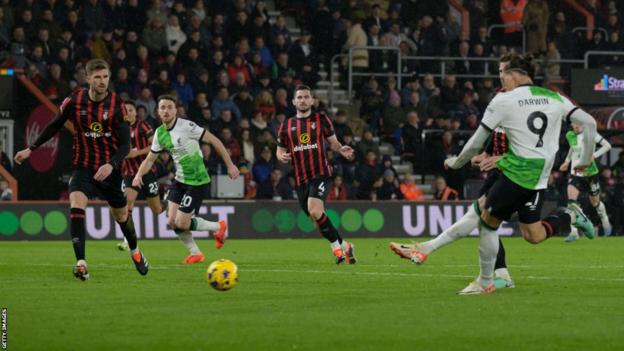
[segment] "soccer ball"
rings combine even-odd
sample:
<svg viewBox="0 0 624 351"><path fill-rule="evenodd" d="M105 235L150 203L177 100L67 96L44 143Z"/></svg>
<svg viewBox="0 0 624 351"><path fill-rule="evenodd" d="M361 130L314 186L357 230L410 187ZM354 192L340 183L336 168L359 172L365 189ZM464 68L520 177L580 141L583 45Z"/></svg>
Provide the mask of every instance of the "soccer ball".
<svg viewBox="0 0 624 351"><path fill-rule="evenodd" d="M237 268L236 264L229 260L225 259L220 259L215 261L210 264L207 270L207 280L212 287L217 290L221 291L225 291L230 289L236 286L238 279L238 275Z"/></svg>

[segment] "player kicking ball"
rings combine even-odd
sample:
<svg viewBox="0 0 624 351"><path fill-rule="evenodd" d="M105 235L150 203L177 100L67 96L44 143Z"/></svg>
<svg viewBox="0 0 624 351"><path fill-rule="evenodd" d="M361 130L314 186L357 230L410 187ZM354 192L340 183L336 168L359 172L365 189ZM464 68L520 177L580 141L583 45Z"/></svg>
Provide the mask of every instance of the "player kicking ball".
<svg viewBox="0 0 624 351"><path fill-rule="evenodd" d="M471 165L479 167L482 172L489 172L487 177L479 192L479 199L473 203L463 217L435 238L421 243L410 244L390 242L389 248L402 258L407 259L418 265L423 264L433 252L457 240L469 235L472 231L478 227L481 207L485 201L487 192L498 178L501 172L496 167L496 163L507 150L507 139L503 130L499 128L492 133L490 140L484 152L471 158ZM502 242L499 237L499 245L494 268L494 282L497 289L506 288L514 288L515 286L507 267L506 260L506 253Z"/></svg>
<svg viewBox="0 0 624 351"><path fill-rule="evenodd" d="M325 213L324 202L326 195L326 190L331 173L327 160L325 148L327 140L331 149L349 160L353 157L353 149L340 143L335 135L332 121L325 115L312 111L313 98L309 86L300 85L295 88L295 94L292 102L296 109L296 115L290 117L281 123L278 134L278 146L276 152L277 159L285 164L292 161L295 174L297 198L302 209L317 226L322 236L330 242L331 248L337 264L355 264L354 246L342 238Z"/></svg>
<svg viewBox="0 0 624 351"><path fill-rule="evenodd" d="M577 167L579 171L589 166L592 160L596 123L591 116L574 105L565 97L555 92L533 85L535 71L530 54L526 56L511 54L503 56L499 65L499 75L505 92L497 94L488 105L480 126L464 147L459 155L445 160L445 167L459 169L479 153L492 131L500 126L504 129L509 140L508 150L495 164L502 172L487 193L484 204L480 205L479 232L480 239L479 248L480 275L458 294L460 295L487 294L496 290L493 280L495 260L499 247L499 241L496 231L502 221L507 221L517 211L522 235L528 242L537 244L570 227L571 223L587 236L595 236L593 225L578 206L571 204L566 208L556 209L552 214L541 220L540 215L544 194L559 146L558 142L562 121L578 123L587 133Z"/></svg>
<svg viewBox="0 0 624 351"><path fill-rule="evenodd" d="M189 120L177 118L176 100L173 96L163 95L157 99L157 112L163 124L157 128L152 143L151 148L146 158L141 164L132 182L133 187L144 187L143 177L152 167L160 152L167 151L172 155L176 169L175 180L169 189L166 200L168 201L168 223L188 249L189 254L183 262L187 264L200 263L204 261L205 257L198 247L190 231L212 231L217 249L221 248L226 240L227 228L225 221L211 222L197 216L209 184L210 178L204 165L200 146L200 142L212 144L227 166L228 175L235 180L239 175L239 170L233 163L227 151L221 141L208 131Z"/></svg>
<svg viewBox="0 0 624 351"><path fill-rule="evenodd" d="M16 154L15 160L18 165L31 156L31 152L53 137L63 126L66 121L71 121L78 130L73 139L72 175L69 182L70 216L70 231L74 251L77 261L73 269L74 276L85 282L90 276L87 267L85 249L86 240L85 225L85 211L89 197L98 193L107 201L113 217L120 227L129 245L132 260L138 272L142 275L148 274L148 263L138 247L138 242L132 218L128 213L126 198L121 189L122 181L122 174L119 166L130 150L130 132L125 119L126 112L121 98L114 92L109 92L110 68L104 60L94 59L86 63L87 80L89 85L88 89L79 89L64 100L56 117L30 146Z"/></svg>
<svg viewBox="0 0 624 351"><path fill-rule="evenodd" d="M151 168L148 173L143 176L143 188L137 188L132 185L132 181L137 172L140 165L149 151L152 140L153 132L152 128L145 122L141 120L137 120L136 106L134 102L130 101L124 102L127 113L126 120L130 126L131 133L130 136L132 148L122 163L123 181L123 190L126 196L128 209L128 215L132 216L133 207L140 192L144 195L151 210L157 216L164 210L159 197L159 189L154 167ZM123 242L116 244L119 250L128 250L128 241L124 238Z"/></svg>
<svg viewBox="0 0 624 351"><path fill-rule="evenodd" d="M600 199L601 190L599 180L599 170L595 161L592 161L590 166L584 170L580 171L575 170L579 162L585 136L582 127L577 124L573 123L571 125L572 129L566 133L566 138L570 148L565 161L560 167L560 171L565 172L572 168L567 189L568 201L580 206L577 202L580 192L588 192L591 205L595 208L600 218L605 237L611 235L612 229L604 203ZM601 147L594 152L593 158L597 159L611 149L611 144L600 135L597 132L594 139L594 144L599 144ZM568 242L576 241L579 237L578 230L572 226L570 234L564 241Z"/></svg>

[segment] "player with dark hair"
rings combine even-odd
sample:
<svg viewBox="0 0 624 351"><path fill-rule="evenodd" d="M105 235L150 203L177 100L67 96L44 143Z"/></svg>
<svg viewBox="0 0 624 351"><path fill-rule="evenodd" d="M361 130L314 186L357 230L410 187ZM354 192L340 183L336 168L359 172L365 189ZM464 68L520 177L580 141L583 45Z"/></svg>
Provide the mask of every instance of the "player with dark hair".
<svg viewBox="0 0 624 351"><path fill-rule="evenodd" d="M167 151L171 153L176 169L175 181L167 191L168 211L168 223L188 249L189 253L183 263L190 264L203 262L205 258L192 237L191 231L212 231L216 246L219 250L223 246L227 236L227 225L225 221L212 222L197 216L209 183L210 178L204 164L199 142L211 144L226 164L228 174L233 180L239 176L239 170L233 163L228 152L221 141L207 130L188 120L177 117L176 99L169 95L160 95L157 101L157 113L162 123L156 130L149 152L137 171L132 183L133 187L142 187L144 183L144 175L149 172L160 152Z"/></svg>
<svg viewBox="0 0 624 351"><path fill-rule="evenodd" d="M321 235L329 241L337 264L343 263L352 264L356 263L353 244L343 240L325 213L324 202L331 173L326 155L325 147L327 140L331 149L349 160L353 158L353 149L340 143L335 135L332 122L326 115L312 111L313 99L310 88L304 85L299 85L295 89L293 104L296 108L296 115L289 118L281 123L278 134L278 145L276 153L278 160L284 163L292 162L294 167L297 194L300 205L303 210L319 228Z"/></svg>
<svg viewBox="0 0 624 351"><path fill-rule="evenodd" d="M138 248L137 238L132 218L128 214L126 198L121 188L122 180L120 165L130 150L130 131L125 119L126 112L122 99L114 92L109 92L110 68L104 60L94 59L86 64L87 81L89 85L89 89L78 89L62 102L58 115L29 147L16 153L15 160L18 164L29 158L32 152L51 138L61 129L67 120L71 121L78 131L73 137L72 175L69 182L70 202L70 229L74 251L77 261L73 271L74 276L83 281L89 278L85 256L85 210L89 197L97 192L108 202L112 214L128 242L132 260L141 276L148 273L148 262Z"/></svg>
<svg viewBox="0 0 624 351"><path fill-rule="evenodd" d="M123 189L126 196L129 216L131 216L135 202L141 192L146 199L148 205L154 214L158 215L163 212L163 207L160 202L158 181L155 172L155 166L143 176L143 187L137 188L132 185L132 181L141 163L145 158L148 153L152 141L153 129L144 121L137 118L136 104L129 100L124 103L127 112L126 119L130 126L131 148L128 154L122 163L123 183ZM128 250L127 240L124 237L124 241L117 244L117 247L121 250Z"/></svg>

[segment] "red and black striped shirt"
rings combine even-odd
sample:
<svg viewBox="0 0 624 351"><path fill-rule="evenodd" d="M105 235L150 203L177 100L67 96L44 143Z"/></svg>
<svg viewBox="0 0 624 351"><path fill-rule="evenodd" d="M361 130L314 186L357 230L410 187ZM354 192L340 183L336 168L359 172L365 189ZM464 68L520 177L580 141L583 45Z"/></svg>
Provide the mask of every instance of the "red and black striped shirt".
<svg viewBox="0 0 624 351"><path fill-rule="evenodd" d="M287 149L292 156L292 160L295 174L296 185L300 186L318 177L327 177L331 176L330 168L326 157L325 146L325 139L335 134L333 125L330 119L324 114L317 113L313 113L308 117L304 118L290 117L281 124L278 134L278 146Z"/></svg>
<svg viewBox="0 0 624 351"><path fill-rule="evenodd" d="M82 89L78 90L64 100L60 108L60 120L70 120L78 131L73 137L73 148L72 167L77 168L84 168L96 171L106 163L112 163L115 167L120 160L113 160L113 155L115 155L120 145L118 130L122 124L128 125L125 121L126 110L122 100L116 92L111 92L102 101L94 101L89 98L88 89Z"/></svg>
<svg viewBox="0 0 624 351"><path fill-rule="evenodd" d="M131 147L140 150L150 146L151 144L149 140L153 134L153 130L147 123L142 120L137 120L134 125L130 127ZM132 158L124 158L122 165L123 176L135 176L140 165L146 157L146 154ZM151 171L155 170L154 165Z"/></svg>
<svg viewBox="0 0 624 351"><path fill-rule="evenodd" d="M505 132L501 129L497 129L493 131L490 137L491 138L486 151L489 155L494 156L500 156L507 152L507 143L508 143Z"/></svg>

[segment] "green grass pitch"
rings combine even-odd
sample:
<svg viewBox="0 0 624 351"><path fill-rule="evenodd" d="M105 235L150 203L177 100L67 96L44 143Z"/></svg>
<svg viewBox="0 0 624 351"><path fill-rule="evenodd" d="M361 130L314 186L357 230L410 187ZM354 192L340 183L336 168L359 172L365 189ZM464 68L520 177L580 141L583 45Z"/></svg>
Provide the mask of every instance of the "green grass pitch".
<svg viewBox="0 0 624 351"><path fill-rule="evenodd" d="M624 348L624 237L566 242L557 237L539 245L531 245L518 238L505 238L509 268L516 283L516 289L503 289L486 296L457 296L455 292L468 284L478 273L478 240L464 239L435 253L426 264L418 267L394 255L387 247L387 239L354 239L358 264L354 266L335 266L327 242L320 239L300 240L229 240L222 250L215 251L213 241L203 240L199 243L208 259L202 264L184 266L179 264L186 254L182 244L176 241L142 241L141 245L150 263L150 273L145 277L139 276L126 253L117 250L113 241L87 242L87 253L91 280L82 283L71 276L73 256L70 242L0 242L0 305L7 308L7 350L447 350L615 350ZM239 265L238 287L226 293L213 290L204 279L206 266L216 258L229 258Z"/></svg>

